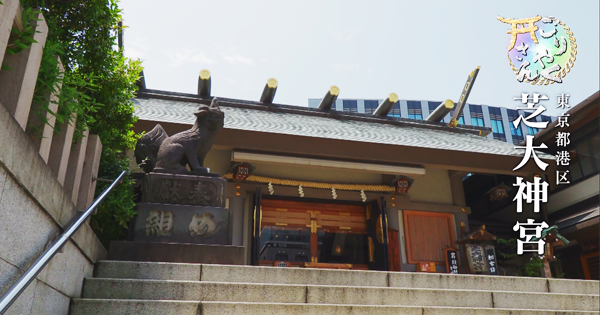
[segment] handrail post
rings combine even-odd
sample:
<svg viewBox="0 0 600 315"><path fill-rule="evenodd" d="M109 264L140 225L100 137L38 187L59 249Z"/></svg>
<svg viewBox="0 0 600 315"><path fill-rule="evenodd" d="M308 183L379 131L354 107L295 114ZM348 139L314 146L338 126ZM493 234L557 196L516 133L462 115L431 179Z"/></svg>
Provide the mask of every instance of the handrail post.
<svg viewBox="0 0 600 315"><path fill-rule="evenodd" d="M105 189L102 193L82 215L68 228L52 246L45 251L43 253L35 262L2 297L0 301L0 315L4 314L13 303L27 287L31 283L54 256L83 224L105 198L122 180L126 173L124 170L112 183L109 187Z"/></svg>

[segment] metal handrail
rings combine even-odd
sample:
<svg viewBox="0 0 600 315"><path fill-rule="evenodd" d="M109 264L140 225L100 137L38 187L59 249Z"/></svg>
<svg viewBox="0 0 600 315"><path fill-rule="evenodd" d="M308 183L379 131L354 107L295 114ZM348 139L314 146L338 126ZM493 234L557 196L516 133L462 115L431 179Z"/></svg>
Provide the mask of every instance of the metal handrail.
<svg viewBox="0 0 600 315"><path fill-rule="evenodd" d="M50 248L47 249L35 262L3 296L0 301L0 315L4 314L13 303L19 296L36 277L60 249L73 235L83 224L110 192L119 184L126 173L124 170L112 183L109 187L105 189L102 193L84 213L80 216L78 220L71 225Z"/></svg>

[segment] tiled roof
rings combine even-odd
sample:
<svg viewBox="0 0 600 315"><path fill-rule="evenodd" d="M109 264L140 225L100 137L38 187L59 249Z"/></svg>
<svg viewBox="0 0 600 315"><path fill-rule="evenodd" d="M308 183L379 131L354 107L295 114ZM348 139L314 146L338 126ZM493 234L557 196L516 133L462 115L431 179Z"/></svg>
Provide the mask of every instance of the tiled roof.
<svg viewBox="0 0 600 315"><path fill-rule="evenodd" d="M232 129L330 139L428 148L500 155L523 156L524 151L504 142L473 134L475 130L464 130L463 132L447 131L435 124L414 121L406 122L402 125L383 123L350 119L337 119L331 117L281 111L264 110L258 107L268 108L266 105L252 107L229 105L225 102L220 105L221 110L225 113L225 128ZM200 104L195 102L183 100L137 97L134 101L136 108L135 113L141 120L193 125L195 117L193 114ZM554 157L537 152L540 158L551 159Z"/></svg>

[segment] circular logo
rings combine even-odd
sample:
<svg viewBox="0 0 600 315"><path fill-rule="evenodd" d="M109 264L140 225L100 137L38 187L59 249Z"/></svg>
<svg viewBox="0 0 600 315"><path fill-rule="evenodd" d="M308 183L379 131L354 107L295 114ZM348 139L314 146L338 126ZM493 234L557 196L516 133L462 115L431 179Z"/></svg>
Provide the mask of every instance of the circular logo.
<svg viewBox="0 0 600 315"><path fill-rule="evenodd" d="M507 32L510 36L510 42L508 48L508 58L511 68L517 76L518 82L526 82L536 85L544 85L560 83L573 66L576 58L577 50L576 41L570 29L565 23L554 17L546 17L536 16L531 18L519 19L508 19L497 17L502 22L511 25L511 29Z"/></svg>

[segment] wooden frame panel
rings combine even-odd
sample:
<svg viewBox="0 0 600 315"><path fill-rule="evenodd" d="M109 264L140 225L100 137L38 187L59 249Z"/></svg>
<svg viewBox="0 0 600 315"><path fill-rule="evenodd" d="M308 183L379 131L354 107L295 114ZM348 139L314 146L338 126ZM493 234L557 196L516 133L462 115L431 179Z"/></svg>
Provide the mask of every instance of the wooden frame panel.
<svg viewBox="0 0 600 315"><path fill-rule="evenodd" d="M588 264L588 258L591 257L598 256L600 255L600 251L597 250L597 251L585 254L581 254L581 260L583 268L585 279L594 280L600 280L598 279L592 279L591 276Z"/></svg>
<svg viewBox="0 0 600 315"><path fill-rule="evenodd" d="M366 233L367 220L366 216L367 212L365 206L361 205L344 203L336 203L308 202L293 200L269 199L263 199L261 205L261 229L267 226L278 226L284 228L311 228L311 234L310 244L311 254L311 262L317 262L318 257L318 240L317 231L320 229L327 231L338 233L349 233L362 234ZM269 265L271 262L260 260L260 265ZM289 262L295 267L297 262Z"/></svg>
<svg viewBox="0 0 600 315"><path fill-rule="evenodd" d="M405 235L407 254L407 261L411 264L417 264L423 261L431 261L441 265L445 264L444 249L448 247L452 247L456 238L453 222L454 213L447 213L423 211L405 210L403 212ZM430 240L437 237L446 237L448 240L447 244L439 249L439 255L442 259L441 260L431 259L418 259L421 257L414 257L413 252L414 247L412 243L413 239L417 237L423 240ZM420 245L420 255L432 255L427 251L434 250L421 247ZM433 222L432 217L445 218L446 222L444 223L439 220ZM415 224L426 225L426 230L419 229ZM440 231L444 231L446 227L448 235L440 234ZM416 239L417 245L424 242ZM416 218L418 222L413 222Z"/></svg>
<svg viewBox="0 0 600 315"><path fill-rule="evenodd" d="M278 209L286 209L290 212L292 209L303 210L313 210L325 212L326 211L334 211L354 213L365 213L365 205L343 204L330 203L314 202L308 202L294 201L271 199L263 199L262 202L263 209L269 208Z"/></svg>

